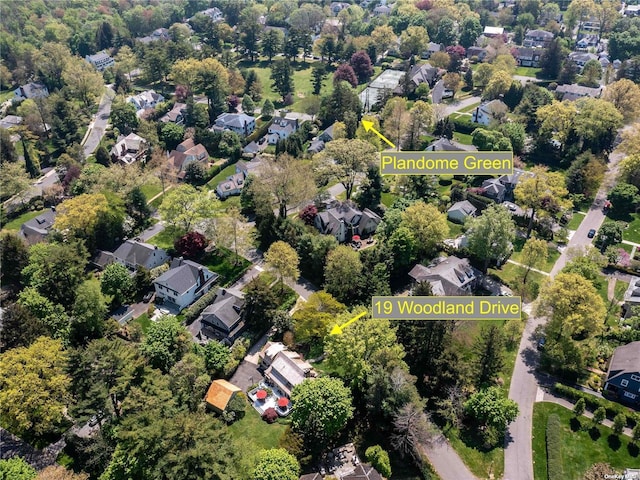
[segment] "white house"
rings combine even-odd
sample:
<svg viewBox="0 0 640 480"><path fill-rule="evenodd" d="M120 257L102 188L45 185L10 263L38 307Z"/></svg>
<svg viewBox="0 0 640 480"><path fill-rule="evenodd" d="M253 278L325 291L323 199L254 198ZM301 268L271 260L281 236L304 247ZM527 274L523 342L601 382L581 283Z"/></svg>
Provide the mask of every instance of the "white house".
<svg viewBox="0 0 640 480"><path fill-rule="evenodd" d="M192 162L204 162L208 160L209 156L208 152L202 144L196 144L191 137L178 145L175 150L171 151L168 155L169 157L169 161L178 172L184 173L188 164Z"/></svg>
<svg viewBox="0 0 640 480"><path fill-rule="evenodd" d="M125 266L131 270L135 270L140 267L150 270L159 266L167 262L170 258L165 250L154 245L134 240L127 240L116 249L113 253L113 260Z"/></svg>
<svg viewBox="0 0 640 480"><path fill-rule="evenodd" d="M110 153L113 161L116 162L120 161L127 165L129 165L135 162L144 156L147 150L148 145L145 139L133 133L131 133L125 137L120 135L116 144L115 144Z"/></svg>
<svg viewBox="0 0 640 480"><path fill-rule="evenodd" d="M508 108L506 104L500 100L496 99L478 106L472 114L472 121L484 125L488 125L493 121L505 116L508 111Z"/></svg>
<svg viewBox="0 0 640 480"><path fill-rule="evenodd" d="M523 45L526 47L541 47L546 48L550 43L553 39L554 35L550 32L545 30L535 29L536 30L531 30L526 33L524 38Z"/></svg>
<svg viewBox="0 0 640 480"><path fill-rule="evenodd" d="M240 195L245 183L246 179L250 173L257 173L260 165L260 161L255 161L248 163L241 161L237 161L235 168L235 173L217 185L216 190L217 195L222 199L224 199L230 196Z"/></svg>
<svg viewBox="0 0 640 480"><path fill-rule="evenodd" d="M481 273L471 266L469 259L450 256L445 258L441 257L435 260L433 264L426 267L418 263L409 273L409 276L416 282L421 282L426 281L430 283L433 291L433 294L437 296L463 296L472 294L481 277Z"/></svg>
<svg viewBox="0 0 640 480"><path fill-rule="evenodd" d="M141 116L144 111L148 109L154 109L157 105L165 100L163 96L157 93L153 90L147 90L136 95L127 97L126 100L129 103L133 104L137 112L137 116Z"/></svg>
<svg viewBox="0 0 640 480"><path fill-rule="evenodd" d="M210 18L214 22L218 22L223 20L224 18L222 11L218 8L217 7L213 7L197 13L196 15L199 14L204 15Z"/></svg>
<svg viewBox="0 0 640 480"><path fill-rule="evenodd" d="M477 211L476 207L472 205L469 201L466 200L454 203L447 211L447 215L450 220L459 223L464 223L467 217L471 216L475 216Z"/></svg>
<svg viewBox="0 0 640 480"><path fill-rule="evenodd" d="M241 113L242 114L234 113L224 113L216 118L215 125L211 128L214 130L229 130L243 136L248 136L254 131L256 124L256 120L254 117Z"/></svg>
<svg viewBox="0 0 640 480"><path fill-rule="evenodd" d="M14 90L15 101L21 101L27 99L40 98L44 98L48 97L49 93L47 88L44 84L35 82L31 82L21 86Z"/></svg>
<svg viewBox="0 0 640 480"><path fill-rule="evenodd" d="M190 305L204 294L209 291L219 277L217 273L210 271L207 267L180 257L173 260L169 270L161 275L154 281L154 285L157 299L159 298L166 302L175 305L180 311Z"/></svg>
<svg viewBox="0 0 640 480"><path fill-rule="evenodd" d="M97 53L93 55L86 55L85 60L95 67L99 72L101 72L110 67L115 66L115 61L109 54L104 51Z"/></svg>
<svg viewBox="0 0 640 480"><path fill-rule="evenodd" d="M483 34L487 37L496 37L502 35L504 32L504 28L500 27L486 26L484 29Z"/></svg>
<svg viewBox="0 0 640 480"><path fill-rule="evenodd" d="M268 129L268 143L271 145L275 145L279 141L287 138L298 130L298 119L280 118L275 118Z"/></svg>

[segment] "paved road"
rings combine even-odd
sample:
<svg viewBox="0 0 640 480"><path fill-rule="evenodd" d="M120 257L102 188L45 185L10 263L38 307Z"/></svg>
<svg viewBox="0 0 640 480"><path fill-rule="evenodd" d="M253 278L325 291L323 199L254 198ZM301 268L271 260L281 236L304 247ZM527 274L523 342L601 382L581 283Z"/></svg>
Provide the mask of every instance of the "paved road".
<svg viewBox="0 0 640 480"><path fill-rule="evenodd" d="M160 221L146 229L138 235L143 242L147 242L149 239L163 231L165 228L164 221Z"/></svg>
<svg viewBox="0 0 640 480"><path fill-rule="evenodd" d="M5 201L5 207L10 211L18 207L27 202L32 198L42 195L44 189L51 186L60 181L55 169L51 168L47 168L42 171L43 175L33 182L32 186L27 190Z"/></svg>
<svg viewBox="0 0 640 480"><path fill-rule="evenodd" d="M535 403L539 385L544 382L536 371L539 359L539 355L536 348L536 340L532 334L538 326L544 324L545 319L535 316L530 316L520 343L512 377L509 394L509 398L516 401L519 405L520 413L516 421L510 424L505 441L505 469L504 480L533 480L532 424L533 404ZM567 264L567 251L572 247L583 247L591 244L593 240L587 237L587 232L592 228L597 230L602 224L605 217L602 212L602 204L608 192L615 184L618 172L618 163L625 156L619 152L614 152L610 157L609 168L594 202L578 229L572 237L568 245L556 262L550 274L551 279Z"/></svg>
<svg viewBox="0 0 640 480"><path fill-rule="evenodd" d="M440 104L445 105L444 112L444 116L448 116L455 112L459 111L459 110L474 104L481 102L481 96L473 96L451 104Z"/></svg>
<svg viewBox="0 0 640 480"><path fill-rule="evenodd" d="M58 455L66 445L66 443L63 438L41 450L36 449L26 442L0 427L0 459L9 459L17 456L21 457L28 463L37 470L41 470L49 466L56 464L56 459Z"/></svg>
<svg viewBox="0 0 640 480"><path fill-rule="evenodd" d="M110 114L112 101L115 97L115 93L108 85L101 99L99 107L95 118L89 126L89 134L84 140L83 145L85 158L94 153L95 152L105 132Z"/></svg>
<svg viewBox="0 0 640 480"><path fill-rule="evenodd" d="M433 467L441 478L445 480L477 480L477 477L473 475L462 461L456 452L443 435L440 435L431 445L423 446L423 451L428 458Z"/></svg>

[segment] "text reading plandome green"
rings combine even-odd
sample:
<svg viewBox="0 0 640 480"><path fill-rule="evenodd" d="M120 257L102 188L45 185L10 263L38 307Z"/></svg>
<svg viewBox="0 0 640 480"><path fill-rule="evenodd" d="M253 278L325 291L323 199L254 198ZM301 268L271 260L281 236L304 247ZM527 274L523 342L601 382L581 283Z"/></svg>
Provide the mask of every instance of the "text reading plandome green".
<svg viewBox="0 0 640 480"><path fill-rule="evenodd" d="M386 175L392 174L397 175L431 175L454 174L477 175L497 175L513 173L513 152L436 152L381 152L381 174Z"/></svg>

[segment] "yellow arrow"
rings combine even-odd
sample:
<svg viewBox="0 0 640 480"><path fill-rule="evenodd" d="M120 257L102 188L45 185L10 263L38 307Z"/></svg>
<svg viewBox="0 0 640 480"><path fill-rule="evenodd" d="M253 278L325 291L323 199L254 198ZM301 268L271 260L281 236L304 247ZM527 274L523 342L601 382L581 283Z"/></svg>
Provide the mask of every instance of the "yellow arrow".
<svg viewBox="0 0 640 480"><path fill-rule="evenodd" d="M395 149L397 147L389 140L376 129L373 127L373 123L372 121L362 120L362 124L366 132L371 131L390 146Z"/></svg>
<svg viewBox="0 0 640 480"><path fill-rule="evenodd" d="M345 323L341 325L334 325L334 326L330 332L331 335L337 335L342 334L343 329L357 320L363 317L367 313L366 311L359 314Z"/></svg>

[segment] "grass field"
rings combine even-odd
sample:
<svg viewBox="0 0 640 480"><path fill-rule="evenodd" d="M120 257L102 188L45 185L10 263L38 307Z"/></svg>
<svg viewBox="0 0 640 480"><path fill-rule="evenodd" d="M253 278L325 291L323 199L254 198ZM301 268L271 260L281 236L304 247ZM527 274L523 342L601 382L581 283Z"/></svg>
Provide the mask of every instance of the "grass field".
<svg viewBox="0 0 640 480"><path fill-rule="evenodd" d="M173 227L168 226L163 230L146 241L151 244L155 245L166 250L174 247L173 246L174 242L180 233Z"/></svg>
<svg viewBox="0 0 640 480"><path fill-rule="evenodd" d="M250 453L257 453L263 449L277 448L281 437L286 429L286 425L277 422L272 424L268 424L261 419L258 413L252 406L247 403L246 410L244 417L230 425L228 430L235 438L247 440L252 448Z"/></svg>
<svg viewBox="0 0 640 480"><path fill-rule="evenodd" d="M17 217L6 224L1 230L15 231L19 231L21 226L23 223L36 217L47 210L45 209L40 210L27 212Z"/></svg>
<svg viewBox="0 0 640 480"><path fill-rule="evenodd" d="M489 478L490 472L497 478L501 478L504 470L504 449L501 447L497 447L489 451L483 451L478 448L469 441L465 439L464 434L457 429L453 427L445 431L445 435L450 442L452 446L472 473L480 478Z"/></svg>
<svg viewBox="0 0 640 480"><path fill-rule="evenodd" d="M515 75L537 78L542 69L541 68L531 67L517 67L515 73Z"/></svg>
<svg viewBox="0 0 640 480"><path fill-rule="evenodd" d="M132 323L136 323L140 325L143 333L146 333L149 328L151 324L151 320L146 312L139 317L133 320L132 319Z"/></svg>
<svg viewBox="0 0 640 480"><path fill-rule="evenodd" d="M215 189L220 182L224 180L229 176L235 173L236 164L231 164L233 165L229 165L222 170L210 180L206 183L206 187L211 190Z"/></svg>
<svg viewBox="0 0 640 480"><path fill-rule="evenodd" d="M558 258L560 257L560 252L556 248L552 247L548 249L548 257L546 263L542 266L536 268L548 273L550 272ZM524 243L523 241L515 241L514 244L514 251L510 258L512 260L519 263L522 263L522 250ZM523 240L522 238L517 240Z"/></svg>
<svg viewBox="0 0 640 480"><path fill-rule="evenodd" d="M474 103L458 110L459 113L465 113L470 112L476 109L480 104L480 102L476 103Z"/></svg>
<svg viewBox="0 0 640 480"><path fill-rule="evenodd" d="M221 285L226 286L230 283L242 273L250 266L250 261L238 256L234 264L234 253L224 248L220 248L219 251L210 252L197 261L211 270L217 273L222 277L219 281Z"/></svg>
<svg viewBox="0 0 640 480"><path fill-rule="evenodd" d="M640 214L632 213L622 218L613 218L608 215L605 219L605 223L609 223L617 220L621 221L628 226L623 231L623 239L632 242L640 244Z"/></svg>
<svg viewBox="0 0 640 480"><path fill-rule="evenodd" d="M574 212L572 219L569 222L566 227L569 230L577 230L580 225L584 219L585 217L586 216L578 212Z"/></svg>
<svg viewBox="0 0 640 480"><path fill-rule="evenodd" d="M473 144L471 135L458 132L454 132L454 134L453 139L458 142L465 145L471 145Z"/></svg>
<svg viewBox="0 0 640 480"><path fill-rule="evenodd" d="M574 418L571 411L559 405L543 402L534 404L533 421L533 440L534 476L535 480L547 480L547 459L545 439L546 426L549 415L554 414L560 416L561 428L561 455L564 473L563 479L570 480L581 480L585 472L592 464L600 462L609 463L614 469L621 470L640 465L640 458L638 454L638 447L631 446L628 438L614 436L610 428L601 426L587 432L578 428L579 424ZM584 425L589 426L591 421L584 417L580 417L580 422Z"/></svg>
<svg viewBox="0 0 640 480"><path fill-rule="evenodd" d="M162 185L158 182L156 183L149 183L142 185L140 189L145 196L148 201L156 195L162 192Z"/></svg>
<svg viewBox="0 0 640 480"><path fill-rule="evenodd" d="M489 269L489 272L498 276L502 282L514 290L515 294L523 296L523 301L530 301L537 290L543 284L547 277L535 271L530 271L527 278L527 284L523 287L522 282L526 269L517 265L510 263L506 263L499 269Z"/></svg>

